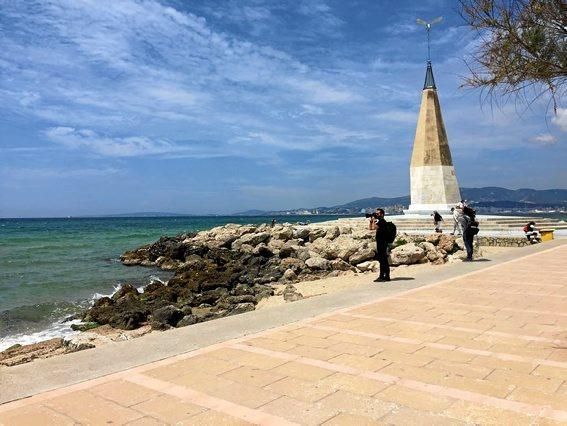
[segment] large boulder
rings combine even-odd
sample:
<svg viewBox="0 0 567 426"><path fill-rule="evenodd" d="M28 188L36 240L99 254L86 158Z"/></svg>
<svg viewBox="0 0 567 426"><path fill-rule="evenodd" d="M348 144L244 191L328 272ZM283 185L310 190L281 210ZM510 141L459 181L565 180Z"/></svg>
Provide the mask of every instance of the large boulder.
<svg viewBox="0 0 567 426"><path fill-rule="evenodd" d="M452 253L454 249L455 245L455 237L447 234L440 234L440 235L437 246L439 249L443 250L448 253Z"/></svg>
<svg viewBox="0 0 567 426"><path fill-rule="evenodd" d="M355 270L353 266L352 266L347 262L346 262L341 259L335 259L331 261L330 260L331 268L334 271L342 271Z"/></svg>
<svg viewBox="0 0 567 426"><path fill-rule="evenodd" d="M327 232L326 229L320 228L315 228L311 230L309 236L309 241L312 242L316 240L325 236Z"/></svg>
<svg viewBox="0 0 567 426"><path fill-rule="evenodd" d="M379 262L377 261L367 261L358 264L357 267L361 272L368 272L366 271L377 272L379 269Z"/></svg>
<svg viewBox="0 0 567 426"><path fill-rule="evenodd" d="M298 258L285 258L280 261L280 270L284 270L290 269L296 273L296 274L300 272L305 268L305 262L302 260Z"/></svg>
<svg viewBox="0 0 567 426"><path fill-rule="evenodd" d="M176 326L179 321L185 316L184 312L173 305L169 305L158 309L152 312L151 319L151 324L153 329L157 329L161 330L172 326Z"/></svg>
<svg viewBox="0 0 567 426"><path fill-rule="evenodd" d="M273 234L274 238L280 240L286 241L294 237L294 230L290 225L274 231Z"/></svg>
<svg viewBox="0 0 567 426"><path fill-rule="evenodd" d="M361 247L363 243L359 240L355 240L349 236L341 235L333 241L333 244L337 253L335 257L339 258L345 261L348 261L350 257L358 251Z"/></svg>
<svg viewBox="0 0 567 426"><path fill-rule="evenodd" d="M293 238L298 239L304 240L308 240L310 235L310 229L307 227L300 227L293 230Z"/></svg>
<svg viewBox="0 0 567 426"><path fill-rule="evenodd" d="M320 256L330 260L336 258L338 253L338 247L334 243L334 242L325 238L320 238L311 243L308 249L316 253Z"/></svg>
<svg viewBox="0 0 567 426"><path fill-rule="evenodd" d="M330 263L328 260L321 257L311 257L305 261L306 266L313 270L326 270L330 269Z"/></svg>
<svg viewBox="0 0 567 426"><path fill-rule="evenodd" d="M140 298L132 293L128 293L123 297L117 300L115 304L113 313L108 322L112 327L127 330L132 330L137 328L147 320L148 312L147 308Z"/></svg>
<svg viewBox="0 0 567 426"><path fill-rule="evenodd" d="M333 226L328 229L325 235L325 238L331 240L333 240L340 236L340 230L338 226Z"/></svg>
<svg viewBox="0 0 567 426"><path fill-rule="evenodd" d="M418 263L425 259L426 255L425 250L413 243L409 243L395 248L391 251L391 257L390 257L392 265L408 265Z"/></svg>
<svg viewBox="0 0 567 426"><path fill-rule="evenodd" d="M160 238L157 242L151 245L148 250L149 260L154 262L158 257L164 256L167 258L177 260L184 260L184 246L181 241L181 237L169 237L165 236Z"/></svg>
<svg viewBox="0 0 567 426"><path fill-rule="evenodd" d="M271 238L270 233L266 232L258 232L254 233L245 234L241 237L236 240L232 243L232 248L237 250L244 244L248 244L252 246L255 246L261 243L266 242Z"/></svg>
<svg viewBox="0 0 567 426"><path fill-rule="evenodd" d="M283 276L283 279L287 281L294 281L298 279L296 272L295 273L293 269L286 269Z"/></svg>
<svg viewBox="0 0 567 426"><path fill-rule="evenodd" d="M374 259L376 254L375 250L371 248L363 248L358 251L352 255L350 256L348 260L350 264L354 265L358 265L358 264L368 260Z"/></svg>

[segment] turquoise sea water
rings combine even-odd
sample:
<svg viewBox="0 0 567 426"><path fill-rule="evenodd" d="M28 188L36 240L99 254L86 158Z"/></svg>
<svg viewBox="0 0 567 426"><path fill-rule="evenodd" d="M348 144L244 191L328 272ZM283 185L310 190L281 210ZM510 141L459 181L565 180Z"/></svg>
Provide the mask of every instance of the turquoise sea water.
<svg viewBox="0 0 567 426"><path fill-rule="evenodd" d="M157 240L161 236L203 230L228 223L270 223L271 217L171 217L149 218L81 218L59 219L0 219L0 350L16 343L27 343L69 333L69 324L61 324L61 320L87 305L97 296L110 294L120 285L127 282L139 287L149 284L152 279L167 279L169 275L162 271L151 268L123 266L119 261L120 253ZM277 223L307 221L315 222L333 219L337 216L276 216Z"/></svg>

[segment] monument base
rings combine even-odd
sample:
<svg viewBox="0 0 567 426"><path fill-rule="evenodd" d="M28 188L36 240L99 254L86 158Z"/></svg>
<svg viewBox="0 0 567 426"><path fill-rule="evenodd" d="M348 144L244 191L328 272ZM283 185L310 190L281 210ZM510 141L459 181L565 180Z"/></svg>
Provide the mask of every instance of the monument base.
<svg viewBox="0 0 567 426"><path fill-rule="evenodd" d="M429 216L435 211L442 215L451 215L451 208L454 207L454 204L411 204L407 210L403 210L404 215L409 216L418 216L422 217L425 216Z"/></svg>

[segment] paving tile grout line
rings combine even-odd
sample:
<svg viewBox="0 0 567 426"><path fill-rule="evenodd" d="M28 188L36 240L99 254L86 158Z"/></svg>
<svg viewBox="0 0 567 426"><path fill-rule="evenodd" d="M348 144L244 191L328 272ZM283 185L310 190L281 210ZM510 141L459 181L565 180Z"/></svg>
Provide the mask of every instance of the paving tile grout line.
<svg viewBox="0 0 567 426"><path fill-rule="evenodd" d="M297 424L280 417L219 398L207 394L190 388L186 386L182 386L150 377L145 375L135 374L128 377L126 380L149 389L172 396L208 409L224 413L242 420L256 424L291 426L297 426Z"/></svg>
<svg viewBox="0 0 567 426"><path fill-rule="evenodd" d="M273 332L285 330L295 326L300 326L341 313L375 304L375 303L393 299L401 295L411 294L463 278L476 275L504 265L512 264L539 255L567 247L564 242L559 245L520 257L463 274L392 295L378 298L374 300L324 313L287 324L231 339L211 345L145 364L122 371L105 375L94 379L89 379L79 383L47 391L19 399L5 402L0 405L0 413L33 403L47 400L55 396L63 395L77 390L81 390L97 384L107 383L117 378L124 378L131 374L142 372L161 366L169 365L180 360L186 359L213 351L220 348L251 339L264 336Z"/></svg>
<svg viewBox="0 0 567 426"><path fill-rule="evenodd" d="M396 299L409 301L413 302L426 303L437 306L440 304L449 305L453 305L465 307L472 307L488 309L496 309L496 312L502 311L506 311L524 313L530 313L546 315L550 315L565 316L567 317L567 313L556 312L550 311L530 310L526 309L502 308L497 307L489 305L468 304L462 303L452 302L448 302L436 303L425 301L415 298L400 296Z"/></svg>
<svg viewBox="0 0 567 426"><path fill-rule="evenodd" d="M567 298L567 296L551 294L538 293L516 292L501 291L497 289L491 288L484 288L480 287L476 288L466 287L453 287L447 286L440 288L447 289L457 291L463 291L461 290L478 292L481 291L484 293L495 294L512 295L540 297L563 298Z"/></svg>
<svg viewBox="0 0 567 426"><path fill-rule="evenodd" d="M546 406L525 403L489 396L474 392L466 391L454 388L407 379L398 376L376 372L370 372L351 367L296 355L292 355L276 351L240 344L233 344L232 348L288 360L329 370L358 376L367 378L384 383L395 384L415 390L429 393L435 395L440 395L449 397L455 399L483 404L502 409L524 414L531 416L544 417L554 420L561 421L567 421L567 411L552 409Z"/></svg>
<svg viewBox="0 0 567 426"><path fill-rule="evenodd" d="M322 330L366 337L403 343L421 345L427 347L451 351L456 351L481 356L490 356L502 360L524 362L534 364L534 369L538 365L544 365L561 368L567 368L567 362L553 361L537 358L530 358L522 356L500 352L495 352L486 350L482 350L432 342L425 342L414 339L404 338L393 338L390 336L353 330L342 329L334 327L314 325L309 327Z"/></svg>
<svg viewBox="0 0 567 426"><path fill-rule="evenodd" d="M400 319L385 317L377 317L369 315L359 314L341 313L341 315L357 318L396 323L404 323L416 325L422 325L443 329L492 335L494 336L516 338L521 340L543 342L559 345L567 344L567 340L557 339L551 339L543 337L502 332L462 327L448 326L448 325Z"/></svg>

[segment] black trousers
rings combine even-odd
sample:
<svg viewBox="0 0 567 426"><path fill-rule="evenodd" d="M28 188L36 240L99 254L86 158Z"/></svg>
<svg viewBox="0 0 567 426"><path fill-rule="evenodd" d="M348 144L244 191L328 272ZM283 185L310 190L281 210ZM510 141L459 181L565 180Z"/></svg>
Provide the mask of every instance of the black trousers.
<svg viewBox="0 0 567 426"><path fill-rule="evenodd" d="M385 278L390 278L390 269L388 261L388 247L387 243L377 242L376 257L380 265L380 277Z"/></svg>

